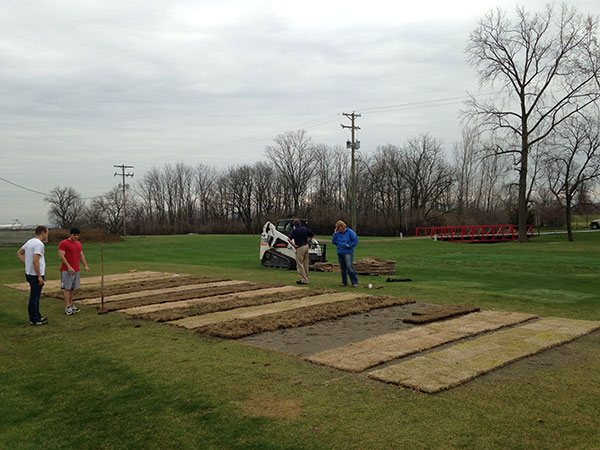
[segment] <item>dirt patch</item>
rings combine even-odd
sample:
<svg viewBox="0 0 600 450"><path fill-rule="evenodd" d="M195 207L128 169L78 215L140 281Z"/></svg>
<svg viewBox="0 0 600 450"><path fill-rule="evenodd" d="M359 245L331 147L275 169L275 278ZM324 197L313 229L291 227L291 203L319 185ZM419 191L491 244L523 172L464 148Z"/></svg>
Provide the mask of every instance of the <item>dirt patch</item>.
<svg viewBox="0 0 600 450"><path fill-rule="evenodd" d="M413 311L431 306L431 304L419 303L409 303L407 304L377 309L373 309L363 313L359 313L322 321L294 328L280 329L244 337L240 341L253 346L301 357L304 357L335 348L342 347L354 342L359 342L383 334L414 328L414 325L403 323L403 318L410 315Z"/></svg>
<svg viewBox="0 0 600 450"><path fill-rule="evenodd" d="M104 305L107 311L111 311L161 303L167 303L179 301L187 299L192 299L206 297L250 291L271 287L275 287L278 285L268 284L257 284L248 282L240 284L202 289L198 289L194 291L177 292L170 294L165 294L155 297L142 297L109 303Z"/></svg>
<svg viewBox="0 0 600 450"><path fill-rule="evenodd" d="M443 320L454 317L480 311L480 308L471 306L453 305L441 305L425 309L415 312L410 316L404 319L404 322L414 324L423 324Z"/></svg>
<svg viewBox="0 0 600 450"><path fill-rule="evenodd" d="M357 298L334 303L327 303L304 307L291 310L244 319L236 319L229 321L202 326L196 329L200 333L219 337L236 339L258 333L285 328L299 327L305 325L325 320L332 319L354 314L359 314L374 309L410 303L414 303L414 300L391 297L384 297L366 296L361 298Z"/></svg>
<svg viewBox="0 0 600 450"><path fill-rule="evenodd" d="M228 279L195 276L185 275L170 275L134 280L127 280L117 281L104 286L104 297L108 296L155 289L160 289L195 284L207 283L219 281L228 281ZM102 295L100 286L88 286L82 285L82 288L76 290L74 296L74 300L79 300L98 297ZM45 296L63 299L63 294L62 290L50 290L44 293Z"/></svg>
<svg viewBox="0 0 600 450"><path fill-rule="evenodd" d="M114 234L110 234L105 230L99 229L81 228L80 241L83 243L98 242L104 243L115 242L125 241L121 236ZM49 229L48 243L55 244L60 242L70 236L70 231L66 229Z"/></svg>
<svg viewBox="0 0 600 450"><path fill-rule="evenodd" d="M600 322L569 319L547 318L506 330L500 331L452 346L448 348L374 371L369 374L371 378L390 383L397 384L427 393L433 393L456 386L510 363L540 352L566 343L600 328Z"/></svg>
<svg viewBox="0 0 600 450"><path fill-rule="evenodd" d="M256 397L256 396L247 400L241 404L242 409L245 414L252 417L264 417L288 419L292 419L298 417L302 411L301 403L297 400L274 397Z"/></svg>
<svg viewBox="0 0 600 450"><path fill-rule="evenodd" d="M261 296L257 294L251 297L243 298L232 296L228 299L217 302L202 303L198 302L190 306L147 313L133 314L137 317L148 320L163 322L176 320L197 315L205 314L237 308L251 306L255 306L277 302L291 300L304 297L336 292L329 289L318 289L313 291L285 292Z"/></svg>

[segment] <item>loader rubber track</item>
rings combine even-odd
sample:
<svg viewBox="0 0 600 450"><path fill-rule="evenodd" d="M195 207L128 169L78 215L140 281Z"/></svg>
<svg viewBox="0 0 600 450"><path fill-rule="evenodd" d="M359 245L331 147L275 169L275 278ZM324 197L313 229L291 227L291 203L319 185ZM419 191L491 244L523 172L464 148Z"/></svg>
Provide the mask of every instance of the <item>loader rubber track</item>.
<svg viewBox="0 0 600 450"><path fill-rule="evenodd" d="M296 264L295 260L270 249L263 255L262 263L262 267L267 268L275 268L287 270L294 269L296 268Z"/></svg>

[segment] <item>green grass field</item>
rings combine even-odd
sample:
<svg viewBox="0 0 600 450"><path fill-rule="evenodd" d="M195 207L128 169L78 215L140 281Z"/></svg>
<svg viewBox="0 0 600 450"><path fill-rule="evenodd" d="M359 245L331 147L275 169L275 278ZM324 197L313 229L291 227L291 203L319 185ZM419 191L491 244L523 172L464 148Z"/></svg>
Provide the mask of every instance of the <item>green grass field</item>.
<svg viewBox="0 0 600 450"><path fill-rule="evenodd" d="M599 448L600 416L600 333L596 332L567 345L517 363L440 394L427 395L370 380L365 376L337 371L285 355L250 347L237 342L207 338L182 329L125 317L118 314L97 315L96 310L85 306L77 316L65 317L60 300L42 298L42 311L50 320L46 327L30 327L27 322L27 293L0 287L0 449L54 448L239 448L262 449L317 448ZM376 293L409 297L419 301L460 304L543 315L600 320L600 232L577 234L575 243L568 243L565 236L540 236L525 244L457 244L419 240L362 239L354 257L376 256L397 261L397 276L414 280L408 283L385 283L385 277L360 277L360 283L384 287ZM294 283L295 272L260 269L257 236L208 236L131 237L125 242L104 244L105 273L120 273L131 269L168 271L267 282ZM23 269L15 254L18 247L0 247L0 279L3 283L24 282ZM337 288L339 273L311 273L312 286ZM100 274L100 244L83 245L93 275ZM60 277L55 244L46 247L47 279ZM329 261L335 261L335 250L328 247Z"/></svg>

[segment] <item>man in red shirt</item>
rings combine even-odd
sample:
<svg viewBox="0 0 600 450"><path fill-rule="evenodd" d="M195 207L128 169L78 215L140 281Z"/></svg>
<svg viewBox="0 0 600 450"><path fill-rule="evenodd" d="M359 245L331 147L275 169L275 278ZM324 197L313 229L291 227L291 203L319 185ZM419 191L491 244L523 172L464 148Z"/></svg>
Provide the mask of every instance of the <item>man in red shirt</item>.
<svg viewBox="0 0 600 450"><path fill-rule="evenodd" d="M63 289L65 304L66 304L65 315L71 315L81 310L73 304L74 290L80 287L80 267L79 262L81 261L87 273L89 269L83 252L81 243L79 242L80 234L79 228L74 227L70 229L70 237L60 242L58 249L58 255L61 262L61 289Z"/></svg>

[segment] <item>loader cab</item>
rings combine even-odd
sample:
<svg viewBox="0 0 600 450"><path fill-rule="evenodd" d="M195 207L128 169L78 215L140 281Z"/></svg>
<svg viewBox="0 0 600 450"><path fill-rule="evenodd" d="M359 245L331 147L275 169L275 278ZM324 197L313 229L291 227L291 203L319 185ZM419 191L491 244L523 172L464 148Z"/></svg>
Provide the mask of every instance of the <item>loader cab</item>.
<svg viewBox="0 0 600 450"><path fill-rule="evenodd" d="M276 230L286 235L287 236L289 236L293 229L293 223L294 219L292 218L290 219L281 219L277 221L276 226ZM301 224L304 226L308 226L308 220L304 219L301 219Z"/></svg>

